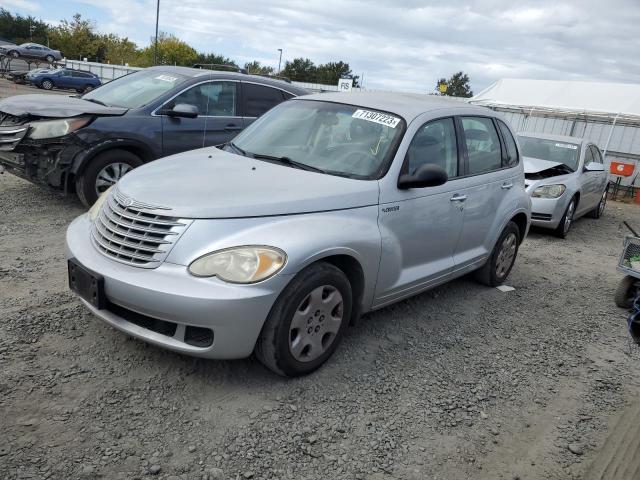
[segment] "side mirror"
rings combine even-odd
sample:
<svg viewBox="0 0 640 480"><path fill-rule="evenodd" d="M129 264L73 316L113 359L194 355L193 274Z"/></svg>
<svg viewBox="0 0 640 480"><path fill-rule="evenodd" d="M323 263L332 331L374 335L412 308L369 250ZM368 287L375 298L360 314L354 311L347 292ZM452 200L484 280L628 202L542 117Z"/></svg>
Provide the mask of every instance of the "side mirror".
<svg viewBox="0 0 640 480"><path fill-rule="evenodd" d="M198 107L194 105L182 103L178 103L173 108L164 110L163 113L171 117L184 118L196 118L198 115Z"/></svg>
<svg viewBox="0 0 640 480"><path fill-rule="evenodd" d="M584 171L593 172L601 172L605 170L604 166L602 163L594 162L590 162L590 163L584 166Z"/></svg>
<svg viewBox="0 0 640 480"><path fill-rule="evenodd" d="M420 188L438 186L447 182L448 178L448 174L442 167L432 164L425 164L418 168L413 175L405 174L401 175L398 181L398 188L401 189Z"/></svg>

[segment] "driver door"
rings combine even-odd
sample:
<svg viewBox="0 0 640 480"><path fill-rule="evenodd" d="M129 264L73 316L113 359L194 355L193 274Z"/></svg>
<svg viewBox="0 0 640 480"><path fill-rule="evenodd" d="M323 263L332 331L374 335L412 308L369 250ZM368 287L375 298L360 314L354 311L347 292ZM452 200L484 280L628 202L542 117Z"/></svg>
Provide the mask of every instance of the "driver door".
<svg viewBox="0 0 640 480"><path fill-rule="evenodd" d="M454 256L462 229L464 203L463 180L459 178L461 162L457 145L455 123L453 117L433 119L421 126L414 135L408 148L401 173L412 173L423 164L430 163L443 167L449 175L449 180L441 186L411 189L381 188L380 197L379 226L382 238L382 252L374 305L379 306L390 303L423 290L432 285L442 282L454 269Z"/></svg>
<svg viewBox="0 0 640 480"><path fill-rule="evenodd" d="M163 155L165 156L189 150L222 144L232 139L243 127L243 118L237 115L238 105L237 82L231 81L210 81L195 85L182 92L166 103L157 112L162 115ZM171 117L162 112L172 108L181 103L197 106L199 114L196 118L183 118Z"/></svg>

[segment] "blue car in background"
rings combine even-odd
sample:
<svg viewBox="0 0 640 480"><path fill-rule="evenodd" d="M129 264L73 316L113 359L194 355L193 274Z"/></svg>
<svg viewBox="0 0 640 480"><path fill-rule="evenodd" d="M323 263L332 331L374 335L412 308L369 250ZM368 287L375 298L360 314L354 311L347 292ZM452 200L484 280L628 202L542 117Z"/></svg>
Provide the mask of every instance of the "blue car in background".
<svg viewBox="0 0 640 480"><path fill-rule="evenodd" d="M46 90L50 90L54 88L65 89L74 89L79 93L88 92L101 85L101 81L98 76L90 72L77 70L66 68L59 68L47 70L34 70L26 75L25 80L35 86Z"/></svg>

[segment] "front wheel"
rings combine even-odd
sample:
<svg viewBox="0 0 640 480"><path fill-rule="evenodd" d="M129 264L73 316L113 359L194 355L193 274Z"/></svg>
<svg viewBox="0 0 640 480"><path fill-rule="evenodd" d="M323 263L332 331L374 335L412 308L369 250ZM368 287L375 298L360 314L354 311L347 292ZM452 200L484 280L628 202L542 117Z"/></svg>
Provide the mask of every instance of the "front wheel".
<svg viewBox="0 0 640 480"><path fill-rule="evenodd" d="M618 307L626 309L631 309L632 306L635 299L640 293L640 280L630 276L626 276L619 283L614 296L615 302Z"/></svg>
<svg viewBox="0 0 640 480"><path fill-rule="evenodd" d="M47 55L45 58L45 60L49 63L53 63L55 59L54 58L52 55Z"/></svg>
<svg viewBox="0 0 640 480"><path fill-rule="evenodd" d="M142 165L142 160L136 155L126 150L114 149L99 154L92 159L88 160L88 165L76 180L76 192L81 201L86 207L90 207L97 199L101 194L118 181L127 173L138 166Z"/></svg>
<svg viewBox="0 0 640 480"><path fill-rule="evenodd" d="M482 284L493 287L500 285L506 280L515 262L520 242L520 231L517 225L511 220L507 225L498 239L490 256L484 266L475 272L475 278Z"/></svg>
<svg viewBox="0 0 640 480"><path fill-rule="evenodd" d="M50 90L53 89L54 85L52 81L47 79L44 79L41 84L42 88L46 90Z"/></svg>
<svg viewBox="0 0 640 480"><path fill-rule="evenodd" d="M352 293L351 286L345 274L335 266L324 262L314 264L301 271L282 292L273 307L263 327L255 347L255 355L262 364L279 375L292 377L307 374L319 368L332 354L339 344L350 318L352 309Z"/></svg>
<svg viewBox="0 0 640 480"><path fill-rule="evenodd" d="M9 55L14 58L18 58L20 55L18 51L17 51L14 50L9 52Z"/></svg>
<svg viewBox="0 0 640 480"><path fill-rule="evenodd" d="M604 191L596 208L590 212L590 216L597 219L601 217L604 213L606 205L608 193L608 186Z"/></svg>
<svg viewBox="0 0 640 480"><path fill-rule="evenodd" d="M557 237L565 239L572 225L575 213L575 209L577 204L576 198L574 196L571 200L565 211L565 212L557 228L553 232Z"/></svg>

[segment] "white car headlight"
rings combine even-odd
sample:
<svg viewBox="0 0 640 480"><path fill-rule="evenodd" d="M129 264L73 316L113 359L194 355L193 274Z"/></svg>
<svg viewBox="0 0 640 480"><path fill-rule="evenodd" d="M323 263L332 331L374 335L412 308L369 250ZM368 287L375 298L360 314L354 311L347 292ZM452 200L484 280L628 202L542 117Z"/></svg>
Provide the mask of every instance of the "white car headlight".
<svg viewBox="0 0 640 480"><path fill-rule="evenodd" d="M78 117L76 118L72 118L56 120L36 121L29 124L30 128L27 136L31 139L37 140L64 136L85 126L91 121L91 117Z"/></svg>
<svg viewBox="0 0 640 480"><path fill-rule="evenodd" d="M278 248L262 246L243 246L230 248L207 254L193 261L188 267L191 274L200 277L210 277L215 276L225 281L233 283L254 283L269 278L281 270L286 261L286 254Z"/></svg>
<svg viewBox="0 0 640 480"><path fill-rule="evenodd" d="M532 194L532 197L537 198L558 198L563 194L566 189L565 185L559 184L555 184L553 185L546 185L536 188Z"/></svg>
<svg viewBox="0 0 640 480"><path fill-rule="evenodd" d="M100 195L96 201L89 210L88 213L89 218L93 223L97 217L103 204L106 201L111 190L114 186L112 185Z"/></svg>

